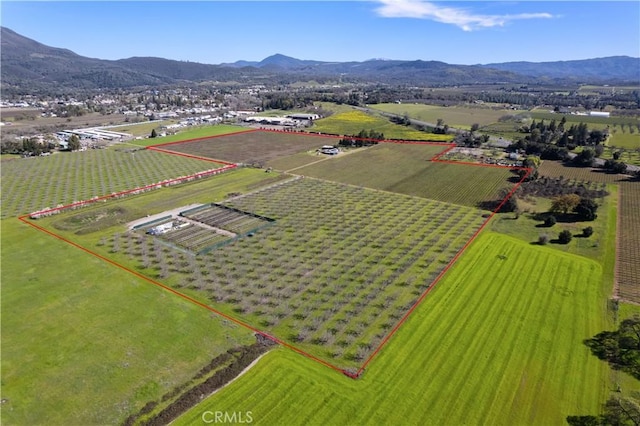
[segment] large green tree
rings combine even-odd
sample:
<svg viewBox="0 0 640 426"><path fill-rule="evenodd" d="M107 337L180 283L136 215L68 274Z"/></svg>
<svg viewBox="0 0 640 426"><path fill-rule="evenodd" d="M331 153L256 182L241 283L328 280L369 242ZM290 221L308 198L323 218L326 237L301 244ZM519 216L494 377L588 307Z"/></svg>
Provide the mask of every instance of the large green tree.
<svg viewBox="0 0 640 426"><path fill-rule="evenodd" d="M580 196L576 194L566 194L554 198L551 207L551 212L558 213L562 213L566 214L571 211L573 211L580 202Z"/></svg>
<svg viewBox="0 0 640 426"><path fill-rule="evenodd" d="M79 137L75 134L68 138L68 148L70 151L74 151L79 150L81 146Z"/></svg>
<svg viewBox="0 0 640 426"><path fill-rule="evenodd" d="M596 157L595 149L590 148L585 148L575 157L574 157L573 161L576 165L580 166L584 166L591 167Z"/></svg>
<svg viewBox="0 0 640 426"><path fill-rule="evenodd" d="M597 213L598 205L593 199L587 198L581 198L579 203L573 210L578 216L579 220L588 221L594 221L597 217Z"/></svg>

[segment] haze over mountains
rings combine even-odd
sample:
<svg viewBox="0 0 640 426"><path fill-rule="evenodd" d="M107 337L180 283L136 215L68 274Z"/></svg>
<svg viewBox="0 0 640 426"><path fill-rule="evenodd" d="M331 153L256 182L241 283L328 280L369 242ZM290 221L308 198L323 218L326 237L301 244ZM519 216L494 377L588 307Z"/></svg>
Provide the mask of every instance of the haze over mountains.
<svg viewBox="0 0 640 426"><path fill-rule="evenodd" d="M627 83L640 84L640 59L623 56L572 61L538 63L524 62L478 65L455 65L442 62L417 60L413 61L374 59L362 62L328 62L298 59L279 54L270 56L259 62L239 61L229 64L205 64L151 57L135 57L113 61L84 57L66 49L47 46L2 26L0 30L1 48L1 77L4 92L8 94L22 94L83 89L116 88L208 81L259 83L268 81L282 83L307 80L369 82L418 85L447 85L509 83L533 84L547 82L560 82Z"/></svg>

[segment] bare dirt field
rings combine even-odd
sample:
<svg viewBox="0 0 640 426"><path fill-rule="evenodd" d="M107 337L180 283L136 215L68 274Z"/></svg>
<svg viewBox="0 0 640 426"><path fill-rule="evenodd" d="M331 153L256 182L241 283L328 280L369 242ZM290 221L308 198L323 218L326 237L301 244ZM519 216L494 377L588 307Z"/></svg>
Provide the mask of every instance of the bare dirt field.
<svg viewBox="0 0 640 426"><path fill-rule="evenodd" d="M248 164L263 164L271 160L285 156L316 149L324 145L337 143L337 139L325 138L298 133L256 131L254 132L247 132L181 143L174 143L166 145L159 145L158 148L193 155L209 158Z"/></svg>

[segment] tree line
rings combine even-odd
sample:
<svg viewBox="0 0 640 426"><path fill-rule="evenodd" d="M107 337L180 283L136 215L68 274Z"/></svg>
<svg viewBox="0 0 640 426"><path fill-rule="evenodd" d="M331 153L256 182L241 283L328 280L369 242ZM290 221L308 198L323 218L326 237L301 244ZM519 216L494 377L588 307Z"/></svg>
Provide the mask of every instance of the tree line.
<svg viewBox="0 0 640 426"><path fill-rule="evenodd" d="M366 130L362 129L357 135L352 135L346 136L340 139L338 145L344 147L358 147L369 146L377 144L381 140L385 139L383 132L378 132L374 130Z"/></svg>

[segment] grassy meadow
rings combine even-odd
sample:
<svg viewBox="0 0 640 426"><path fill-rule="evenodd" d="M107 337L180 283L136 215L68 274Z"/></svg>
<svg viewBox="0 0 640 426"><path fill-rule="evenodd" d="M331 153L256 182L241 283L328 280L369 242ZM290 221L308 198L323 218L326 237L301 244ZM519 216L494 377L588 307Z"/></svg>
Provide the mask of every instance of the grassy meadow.
<svg viewBox="0 0 640 426"><path fill-rule="evenodd" d="M618 250L617 277L620 287L620 296L636 303L640 303L640 292L637 291L640 284L640 276L638 272L638 241L640 241L640 210L638 206L640 198L640 192L638 183L631 180L629 176L605 173L602 169L575 167L566 167L562 163L554 161L544 161L538 170L542 176L557 177L561 176L568 179L606 183L615 198L617 196L619 213L617 226L619 230L618 235ZM608 245L616 241L615 234L604 235L604 239ZM615 282L613 273L606 280L610 283ZM595 253L599 252L597 246L589 250ZM609 220L614 222L609 227L616 225L609 212ZM588 245L588 242L580 240L581 245ZM612 203L616 202L609 199L604 203ZM598 215L607 214L599 210ZM526 228L521 228L519 232L523 232ZM545 228L540 229L544 233ZM616 249L610 249L610 253ZM577 230L575 226L572 230Z"/></svg>
<svg viewBox="0 0 640 426"><path fill-rule="evenodd" d="M563 424L566 415L598 412L609 391L609 368L591 354L581 341L606 327L606 294L601 285L601 267L597 262L493 233L483 233L373 361L360 379L355 382L282 349L272 352L250 371L225 389L204 401L175 422L180 425L197 424L206 410L250 411L257 424L505 424Z"/></svg>
<svg viewBox="0 0 640 426"><path fill-rule="evenodd" d="M607 142L608 146L615 148L623 149L628 150L633 150L637 151L640 147L640 131L632 134L630 133L623 133L617 129L616 132L612 134Z"/></svg>
<svg viewBox="0 0 640 426"><path fill-rule="evenodd" d="M139 137L147 137L151 134L154 129L160 134L160 127L172 124L176 122L176 120L162 120L159 121L132 123L116 126L111 126L104 129L112 131L128 133L134 136Z"/></svg>
<svg viewBox="0 0 640 426"><path fill-rule="evenodd" d="M237 345L251 343L254 339L250 332L237 326L227 325L219 318L136 277L14 219L4 219L2 223L2 360L2 421L3 425L50 424L76 424L91 425L120 423L131 413L183 383L214 357Z"/></svg>
<svg viewBox="0 0 640 426"><path fill-rule="evenodd" d="M129 142L139 146L147 146L172 142L191 139L207 137L246 131L246 127L232 125L218 124L220 125L201 126L181 131L173 135L169 135L165 137L149 138L138 140L133 140Z"/></svg>
<svg viewBox="0 0 640 426"><path fill-rule="evenodd" d="M618 187L614 185L607 185L607 190L611 195L597 200L599 207L597 213L598 217L595 221L583 222L570 222L564 223L560 221L550 228L542 226L544 220L536 219L536 215L547 212L551 204L549 199L539 198L520 202L526 211L515 220L515 213L498 213L490 225L491 229L496 232L513 236L525 241L536 244L541 234L548 234L552 240L557 238L559 232L563 230L569 230L574 237L569 244L548 244L553 248L565 252L594 259L602 263L609 262L614 263L615 248L607 245L611 242L615 242L615 220L617 212ZM595 232L588 239L581 236L583 228L591 226ZM614 218L611 224L610 218Z"/></svg>
<svg viewBox="0 0 640 426"><path fill-rule="evenodd" d="M147 282L14 219L2 219L1 245L2 289L2 398L8 400L0 406L3 425L41 424L46 417L48 424L117 424L151 400L155 400L185 382L214 357L230 348L255 341L252 333L158 288ZM133 207L122 210L120 216L79 223L66 231L54 231L82 243L96 236L99 229L107 228L107 235L122 228L126 222L176 206L186 205L205 199L221 199L232 193L253 191L275 177L257 170L241 169L232 171L222 179L206 179L127 198ZM85 214L105 207L101 204L79 210ZM109 254L114 261L126 263L127 258Z"/></svg>
<svg viewBox="0 0 640 426"><path fill-rule="evenodd" d="M515 115L519 112L506 109L495 109L480 105L469 105L450 107L420 104L377 104L369 106L372 109L395 114L402 116L406 114L411 118L426 122L435 124L439 118L451 127L465 129L470 129L473 124L477 123L482 127L497 122L499 118L505 115Z"/></svg>
<svg viewBox="0 0 640 426"><path fill-rule="evenodd" d="M326 161L331 159L324 155L318 154L315 150L295 154L267 161L266 164L269 167L286 172L295 170L296 169L318 161Z"/></svg>

